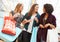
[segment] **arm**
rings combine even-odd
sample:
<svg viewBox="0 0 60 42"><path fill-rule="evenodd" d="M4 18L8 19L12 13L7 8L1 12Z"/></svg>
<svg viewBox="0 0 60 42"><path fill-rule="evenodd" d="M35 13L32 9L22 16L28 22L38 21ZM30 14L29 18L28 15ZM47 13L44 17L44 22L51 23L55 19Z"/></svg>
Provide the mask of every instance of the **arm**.
<svg viewBox="0 0 60 42"><path fill-rule="evenodd" d="M54 16L53 18L52 21L53 19L52 24L50 24L51 29L52 28L56 28L56 18Z"/></svg>
<svg viewBox="0 0 60 42"><path fill-rule="evenodd" d="M12 17L12 13L10 11L9 16L10 17Z"/></svg>
<svg viewBox="0 0 60 42"><path fill-rule="evenodd" d="M22 20L22 22L25 18L26 20L26 18L28 14L29 13L26 13Z"/></svg>
<svg viewBox="0 0 60 42"><path fill-rule="evenodd" d="M24 27L25 23L26 20L25 20L28 14L29 13L26 13L21 22L20 26L23 27Z"/></svg>
<svg viewBox="0 0 60 42"><path fill-rule="evenodd" d="M56 19L53 15L52 20L52 22L45 25L44 27L47 28L49 25L52 29L56 28Z"/></svg>
<svg viewBox="0 0 60 42"><path fill-rule="evenodd" d="M14 19L14 16L12 16L12 12L10 12L9 15L10 18L11 16L11 19Z"/></svg>
<svg viewBox="0 0 60 42"><path fill-rule="evenodd" d="M35 18L35 26L39 26L40 15L38 14Z"/></svg>

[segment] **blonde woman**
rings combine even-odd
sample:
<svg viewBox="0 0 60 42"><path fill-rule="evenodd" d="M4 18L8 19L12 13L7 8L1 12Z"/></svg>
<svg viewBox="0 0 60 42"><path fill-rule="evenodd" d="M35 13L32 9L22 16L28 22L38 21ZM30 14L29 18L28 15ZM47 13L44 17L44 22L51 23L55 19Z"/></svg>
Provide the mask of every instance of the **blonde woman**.
<svg viewBox="0 0 60 42"><path fill-rule="evenodd" d="M14 19L17 23L16 22L16 27L20 27L20 24L22 20L23 16L21 13L23 9L23 4L18 3L16 6L16 7L13 12L12 10L9 15L11 18L12 19Z"/></svg>
<svg viewBox="0 0 60 42"><path fill-rule="evenodd" d="M16 7L13 12L12 10L9 15L11 18L12 20L13 18L16 22L16 27L19 27L20 29L20 24L22 20L23 16L21 12L22 12L23 8L23 4L18 3L16 6ZM17 42L15 41L17 40L13 41L13 42Z"/></svg>

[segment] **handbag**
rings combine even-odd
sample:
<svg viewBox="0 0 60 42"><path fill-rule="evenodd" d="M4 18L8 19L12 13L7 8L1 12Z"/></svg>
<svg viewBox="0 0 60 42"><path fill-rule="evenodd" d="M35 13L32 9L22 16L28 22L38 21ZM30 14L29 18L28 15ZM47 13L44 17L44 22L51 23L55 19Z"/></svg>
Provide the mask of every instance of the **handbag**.
<svg viewBox="0 0 60 42"><path fill-rule="evenodd" d="M16 24L15 20L11 20L11 18L10 17L6 17L5 15L4 19L4 23L2 31L3 33L11 35L16 35L16 34L15 28L16 30L15 26L15 22Z"/></svg>

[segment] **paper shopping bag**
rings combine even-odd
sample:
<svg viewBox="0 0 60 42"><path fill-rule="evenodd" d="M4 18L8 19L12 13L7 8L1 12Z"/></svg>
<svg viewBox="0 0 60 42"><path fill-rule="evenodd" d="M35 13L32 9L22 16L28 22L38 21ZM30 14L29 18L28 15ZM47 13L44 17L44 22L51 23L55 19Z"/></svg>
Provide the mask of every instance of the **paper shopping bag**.
<svg viewBox="0 0 60 42"><path fill-rule="evenodd" d="M11 20L11 18L9 17L4 17L4 25L2 31L3 33L11 35L15 35L16 34L15 27L15 22L16 24L15 20Z"/></svg>

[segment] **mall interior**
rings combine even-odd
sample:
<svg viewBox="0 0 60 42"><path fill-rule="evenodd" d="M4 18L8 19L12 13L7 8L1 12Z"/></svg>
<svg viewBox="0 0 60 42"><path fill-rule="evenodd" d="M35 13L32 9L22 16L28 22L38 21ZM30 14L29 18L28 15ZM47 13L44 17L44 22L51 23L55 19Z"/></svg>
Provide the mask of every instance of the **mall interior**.
<svg viewBox="0 0 60 42"><path fill-rule="evenodd" d="M13 37L9 35L8 37L5 35L5 36L2 36L1 29L2 27L1 26L4 26L1 23L3 23L3 19L5 16L9 16L9 13L10 11L14 10L17 4L20 3L23 4L23 10L22 13L23 15L25 15L25 13L27 13L29 10L30 9L31 5L35 4L36 3L39 4L39 10L38 11L40 15L43 13L43 10L42 10L43 9L43 6L44 4L49 3L49 4L52 4L54 8L54 10L52 14L56 17L56 24L57 24L57 27L55 29L52 29L52 30L48 30L48 34L47 34L47 41L46 42L60 42L60 0L0 0L0 42L9 42L9 40L11 40L14 39L14 36ZM33 41L30 42L36 42L36 39L33 39ZM6 39L4 37L6 36ZM16 42L19 42L16 40ZM10 41L10 42L13 42L13 41ZM9 38L11 37L12 39ZM6 41L6 40L8 40ZM31 38L32 39L32 38Z"/></svg>

